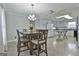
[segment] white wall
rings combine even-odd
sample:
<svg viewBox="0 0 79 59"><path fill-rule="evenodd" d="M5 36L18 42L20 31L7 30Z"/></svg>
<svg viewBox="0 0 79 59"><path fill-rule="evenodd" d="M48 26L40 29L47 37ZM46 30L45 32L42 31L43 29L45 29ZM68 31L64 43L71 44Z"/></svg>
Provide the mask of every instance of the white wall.
<svg viewBox="0 0 79 59"><path fill-rule="evenodd" d="M6 18L7 22L6 20L7 25L6 23L7 27L7 31L8 41L14 41L16 39L14 39L16 35L17 37L17 34L16 29L20 29L20 30L24 28L28 29L27 24L28 26L28 21L25 20L27 20L25 16L21 14L14 13L10 12L6 12Z"/></svg>
<svg viewBox="0 0 79 59"><path fill-rule="evenodd" d="M46 29L47 25L47 22L49 21L42 19L37 19L35 25L37 30L38 29Z"/></svg>

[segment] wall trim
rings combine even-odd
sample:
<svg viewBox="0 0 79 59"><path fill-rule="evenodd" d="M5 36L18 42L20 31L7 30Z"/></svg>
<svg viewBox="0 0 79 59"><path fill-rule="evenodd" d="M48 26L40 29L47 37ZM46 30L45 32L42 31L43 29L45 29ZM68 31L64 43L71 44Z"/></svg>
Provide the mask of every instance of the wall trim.
<svg viewBox="0 0 79 59"><path fill-rule="evenodd" d="M15 40L10 40L6 43L14 42L17 42L17 39L13 39Z"/></svg>

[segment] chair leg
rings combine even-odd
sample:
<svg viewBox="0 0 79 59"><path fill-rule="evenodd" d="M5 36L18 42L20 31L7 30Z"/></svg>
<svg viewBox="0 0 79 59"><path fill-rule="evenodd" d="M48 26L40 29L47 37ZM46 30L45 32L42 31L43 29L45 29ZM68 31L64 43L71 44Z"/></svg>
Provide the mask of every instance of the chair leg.
<svg viewBox="0 0 79 59"><path fill-rule="evenodd" d="M18 52L18 57L20 54L20 52Z"/></svg>
<svg viewBox="0 0 79 59"><path fill-rule="evenodd" d="M30 48L30 55L33 55L33 43L31 43Z"/></svg>
<svg viewBox="0 0 79 59"><path fill-rule="evenodd" d="M38 47L38 52L37 56L39 56L40 49L39 48L39 44Z"/></svg>
<svg viewBox="0 0 79 59"><path fill-rule="evenodd" d="M20 48L18 44L17 47L18 57L20 54Z"/></svg>
<svg viewBox="0 0 79 59"><path fill-rule="evenodd" d="M47 49L47 44L45 42L45 50L46 56L48 56Z"/></svg>

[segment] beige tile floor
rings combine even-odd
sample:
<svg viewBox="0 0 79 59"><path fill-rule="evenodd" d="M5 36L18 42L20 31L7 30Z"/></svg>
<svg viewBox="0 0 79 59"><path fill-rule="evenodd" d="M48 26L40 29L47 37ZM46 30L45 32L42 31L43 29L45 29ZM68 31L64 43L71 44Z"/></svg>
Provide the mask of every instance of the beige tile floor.
<svg viewBox="0 0 79 59"><path fill-rule="evenodd" d="M57 39L56 41L57 37L50 37L52 38L48 38L47 46L48 45L47 47L48 51L48 55L51 56L78 56L79 54L79 49L77 45L77 43L74 37L68 37L68 39L64 39L61 41L57 41ZM10 42L12 43L8 43L8 56L17 56L17 50L16 52L17 48L16 50L17 46L16 48L16 42ZM30 56L29 51L30 50L23 52L22 51L21 56ZM45 56L45 53L42 53L41 56Z"/></svg>

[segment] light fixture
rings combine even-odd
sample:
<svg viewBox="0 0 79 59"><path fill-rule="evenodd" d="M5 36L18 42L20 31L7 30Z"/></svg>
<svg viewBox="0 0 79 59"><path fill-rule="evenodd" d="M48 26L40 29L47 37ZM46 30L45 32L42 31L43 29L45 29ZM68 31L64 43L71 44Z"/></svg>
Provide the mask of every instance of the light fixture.
<svg viewBox="0 0 79 59"><path fill-rule="evenodd" d="M33 14L33 10L34 4L31 4L32 8L32 12L31 13L28 17L29 20L31 21L35 21L36 19L36 17L34 13Z"/></svg>
<svg viewBox="0 0 79 59"><path fill-rule="evenodd" d="M68 15L61 15L63 16L55 17L58 19L63 17L67 19L72 19L72 17Z"/></svg>

